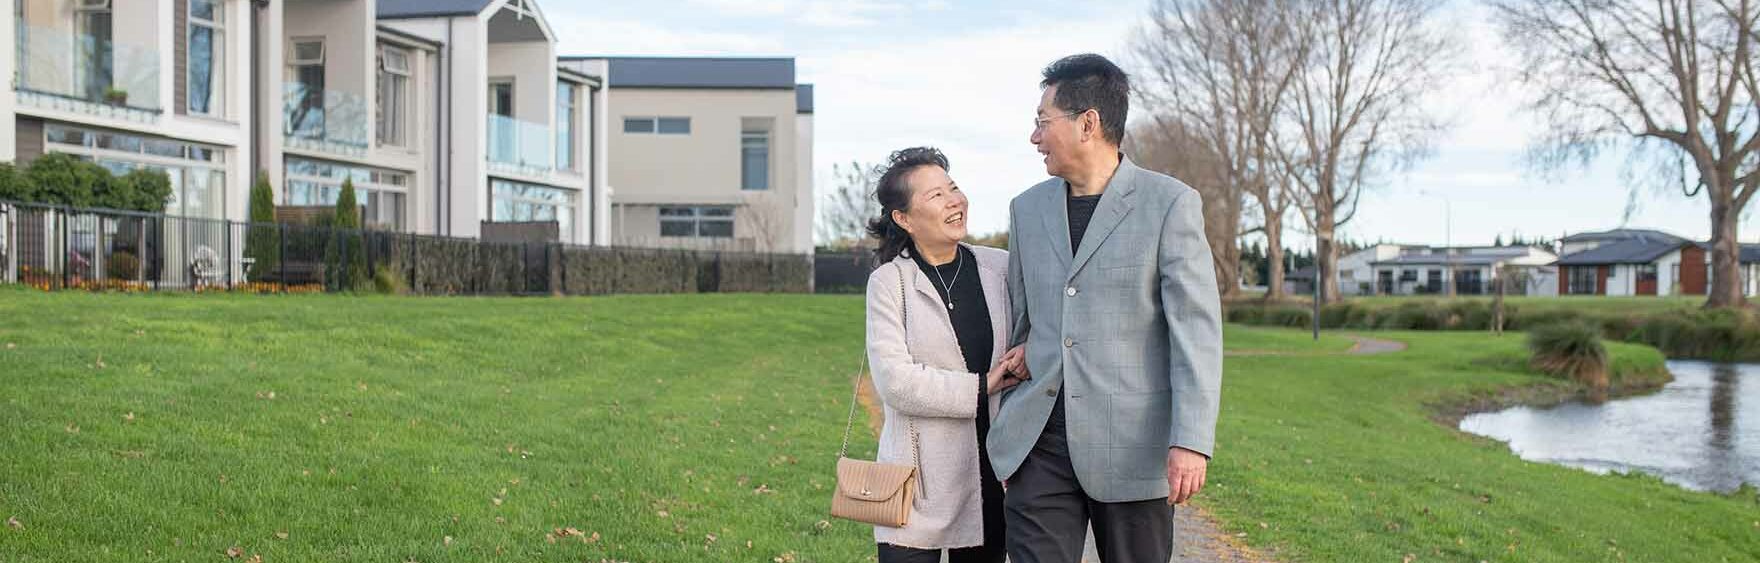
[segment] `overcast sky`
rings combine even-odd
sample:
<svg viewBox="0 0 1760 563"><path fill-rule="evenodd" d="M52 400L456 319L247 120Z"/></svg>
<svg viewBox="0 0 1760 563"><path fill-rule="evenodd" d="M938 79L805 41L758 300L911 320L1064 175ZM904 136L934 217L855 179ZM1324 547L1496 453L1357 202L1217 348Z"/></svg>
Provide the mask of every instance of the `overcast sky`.
<svg viewBox="0 0 1760 563"><path fill-rule="evenodd" d="M1040 159L1028 141L1042 66L1066 54L1097 51L1127 66L1127 43L1147 12L1149 0L1084 1L816 0L687 0L585 4L558 0L542 4L566 54L769 56L795 56L799 81L816 85L816 180L821 195L832 188L833 164L879 161L895 148L935 145L949 154L954 178L972 197L971 224L977 234L1006 229L1007 200L1045 177ZM1442 14L1458 32L1470 64L1431 103L1454 124L1436 143L1431 157L1366 194L1356 220L1343 229L1349 238L1420 244L1489 244L1497 234L1552 235L1623 226L1658 228L1701 240L1709 234L1706 202L1673 192L1628 188L1625 165L1612 155L1587 167L1543 174L1528 167L1522 155L1534 133L1534 116L1521 111L1519 94L1505 80L1511 60L1481 7L1463 2ZM1758 240L1751 221L1744 219L1742 240ZM1292 234L1292 246L1307 247L1308 234Z"/></svg>

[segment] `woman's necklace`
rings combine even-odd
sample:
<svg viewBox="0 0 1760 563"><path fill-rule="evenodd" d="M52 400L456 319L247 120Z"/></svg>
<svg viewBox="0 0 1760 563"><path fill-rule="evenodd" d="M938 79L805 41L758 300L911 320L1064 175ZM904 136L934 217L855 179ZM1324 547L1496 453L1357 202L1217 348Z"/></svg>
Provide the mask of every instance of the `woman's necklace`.
<svg viewBox="0 0 1760 563"><path fill-rule="evenodd" d="M939 267L931 265L931 268L935 273L943 288L944 293L947 297L946 307L950 312L954 310L954 306L953 295L951 291L951 284L941 276ZM952 281L956 284L963 267L963 256L956 246L956 270Z"/></svg>

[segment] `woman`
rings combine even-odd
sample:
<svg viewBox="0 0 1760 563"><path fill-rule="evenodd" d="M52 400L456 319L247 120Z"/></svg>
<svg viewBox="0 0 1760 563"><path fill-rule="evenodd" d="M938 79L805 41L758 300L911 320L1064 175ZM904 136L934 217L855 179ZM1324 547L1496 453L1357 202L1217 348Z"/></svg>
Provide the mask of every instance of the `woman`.
<svg viewBox="0 0 1760 563"><path fill-rule="evenodd" d="M949 161L937 148L910 148L893 153L875 189L882 215L869 222L868 233L878 240L877 256L881 264L867 280L867 343L876 390L885 408L878 457L881 462L911 464L915 445L920 491L904 528L875 527L880 563L938 562L946 549L951 563L1004 561L1002 489L990 466L983 442L1000 392L1021 381L1013 373L1025 373L1019 350L1004 352L1009 306L1006 289L1007 251L960 243L967 234L967 199L948 175Z"/></svg>

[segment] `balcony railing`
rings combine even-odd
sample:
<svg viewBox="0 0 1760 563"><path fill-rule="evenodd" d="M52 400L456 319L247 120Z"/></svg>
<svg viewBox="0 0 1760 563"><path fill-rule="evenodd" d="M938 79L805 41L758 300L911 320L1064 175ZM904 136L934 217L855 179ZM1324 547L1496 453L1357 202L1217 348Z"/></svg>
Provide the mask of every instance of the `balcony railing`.
<svg viewBox="0 0 1760 563"><path fill-rule="evenodd" d="M24 25L18 28L17 47L17 90L21 105L141 122L155 121L162 110L159 95L160 62L157 50L114 40L108 36L73 32L69 29Z"/></svg>
<svg viewBox="0 0 1760 563"><path fill-rule="evenodd" d="M337 90L325 90L294 81L284 84L284 137L288 147L326 152L358 157L364 156L369 144L370 106L364 96Z"/></svg>
<svg viewBox="0 0 1760 563"><path fill-rule="evenodd" d="M549 125L523 121L505 116L490 114L488 118L487 141L487 160L494 166L528 174L546 174L554 169L553 133Z"/></svg>

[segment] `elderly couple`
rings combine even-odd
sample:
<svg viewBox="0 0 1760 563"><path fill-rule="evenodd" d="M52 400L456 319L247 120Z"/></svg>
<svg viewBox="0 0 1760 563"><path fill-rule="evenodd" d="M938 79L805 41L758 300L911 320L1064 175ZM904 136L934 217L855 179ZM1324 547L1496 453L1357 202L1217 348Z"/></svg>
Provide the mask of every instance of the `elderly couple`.
<svg viewBox="0 0 1760 563"><path fill-rule="evenodd" d="M913 148L894 152L876 187L881 214L868 225L882 263L867 283L867 346L886 421L880 437L880 461L910 463L915 442L923 490L903 528L875 527L880 563L934 561L964 562L1078 562L1090 524L1101 560L1166 563L1173 553L1173 509L1203 488L1219 405L1222 342L1219 300L1197 192L1173 178L1139 168L1120 152L1130 91L1126 74L1102 56L1087 54L1064 58L1046 67L1031 141L1043 155L1048 179L1012 200L1009 251L966 245L968 200L949 174L949 159L933 148Z"/></svg>

